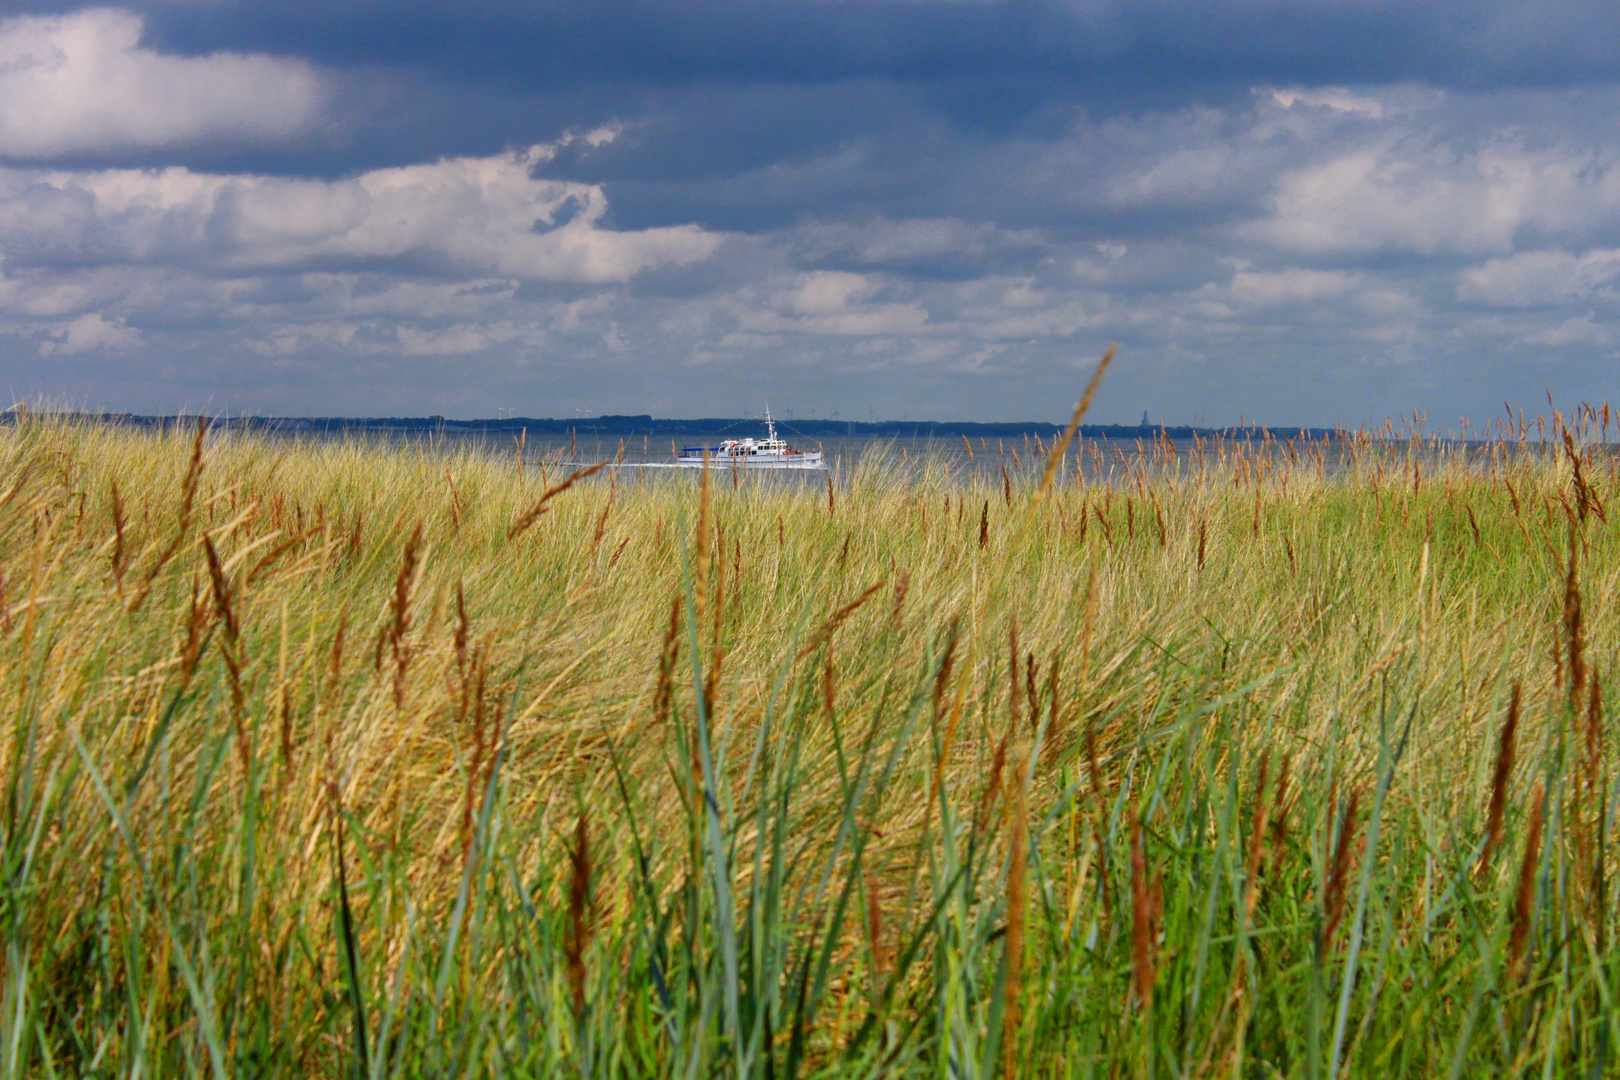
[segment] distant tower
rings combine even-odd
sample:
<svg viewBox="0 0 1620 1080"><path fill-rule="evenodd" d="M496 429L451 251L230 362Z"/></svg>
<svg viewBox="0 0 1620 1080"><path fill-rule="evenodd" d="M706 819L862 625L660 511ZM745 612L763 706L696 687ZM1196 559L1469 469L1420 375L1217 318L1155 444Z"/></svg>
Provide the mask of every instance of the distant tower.
<svg viewBox="0 0 1620 1080"><path fill-rule="evenodd" d="M1144 428L1149 427L1148 411L1144 410L1141 421L1140 426Z"/></svg>

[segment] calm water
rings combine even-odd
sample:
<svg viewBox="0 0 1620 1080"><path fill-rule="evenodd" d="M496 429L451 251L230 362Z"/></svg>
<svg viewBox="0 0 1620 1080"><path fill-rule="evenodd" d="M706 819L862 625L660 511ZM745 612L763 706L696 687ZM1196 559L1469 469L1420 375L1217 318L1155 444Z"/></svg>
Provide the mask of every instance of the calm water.
<svg viewBox="0 0 1620 1080"><path fill-rule="evenodd" d="M782 481L825 485L829 474L840 484L859 468L890 467L900 475L930 473L937 477L1000 479L1003 468L1015 479L1027 472L1038 476L1053 440L1047 439L1044 450L1035 438L971 439L971 453L960 437L835 437L802 439L783 433L793 448L824 451L826 467L821 470L744 470L748 476L772 476ZM521 451L526 464L573 469L606 460L627 467L678 473L696 471L692 467L673 464L677 451L684 446L718 445L717 436L702 435L620 438L616 436L530 437ZM1124 473L1124 463L1139 452L1134 440L1075 440L1067 455L1070 476L1077 449L1081 450L1087 479L1101 480L1114 471ZM516 454L518 449L510 439L499 442L480 436L444 439L448 448L475 441L489 452ZM1095 448L1105 464L1099 471L1091 446ZM716 465L717 470L729 473L731 469ZM1186 456L1183 448L1178 447L1178 456Z"/></svg>
<svg viewBox="0 0 1620 1080"><path fill-rule="evenodd" d="M929 475L936 479L1001 481L1003 469L1015 481L1039 479L1052 439L1043 444L1034 437L970 439L970 447L959 437L837 437L805 439L782 433L798 449L823 449L826 462L825 470L743 470L743 476L772 478L770 482L824 486L829 476L841 487L858 470L883 467L902 477ZM563 471L609 460L627 469L677 475L697 470L673 464L676 451L685 446L716 445L720 439L712 434L624 438L594 435L528 437L520 448L525 466ZM1106 483L1126 478L1145 451L1156 467L1168 465L1168 456L1146 440L1077 438L1067 452L1062 477L1073 482L1077 457L1086 483ZM1204 457L1212 469L1220 464L1223 448L1228 458L1235 452L1252 459L1268 454L1278 466L1293 453L1301 466L1312 465L1319 454L1330 475L1337 471L1347 450L1337 442L1290 443L1281 439L1268 443L1257 440L1220 443L1205 442ZM475 445L488 454L517 456L520 450L514 439L482 433L423 436L380 433L369 437L379 442L419 447L425 443L455 452ZM1191 441L1174 442L1174 457L1181 470L1196 470ZM1462 444L1419 450L1419 460L1427 464L1440 455L1454 456ZM1396 461L1406 461L1407 442L1386 443L1385 452ZM1473 443L1466 446L1468 458L1484 462L1488 444Z"/></svg>

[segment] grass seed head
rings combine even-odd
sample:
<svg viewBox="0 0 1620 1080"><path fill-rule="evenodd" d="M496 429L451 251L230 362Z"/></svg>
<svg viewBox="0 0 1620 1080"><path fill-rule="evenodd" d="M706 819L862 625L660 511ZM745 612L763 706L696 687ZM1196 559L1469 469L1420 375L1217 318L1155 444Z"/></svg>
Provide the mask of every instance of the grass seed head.
<svg viewBox="0 0 1620 1080"><path fill-rule="evenodd" d="M1029 843L1029 814L1027 800L1027 762L1015 769L1010 812L1012 832L1007 882L1006 980L1004 985L1003 1028L1004 1076L1014 1077L1019 1050L1016 1036L1021 1022L1022 976L1026 935Z"/></svg>
<svg viewBox="0 0 1620 1080"><path fill-rule="evenodd" d="M576 1018L582 1019L587 1002L585 956L594 933L591 893L593 866L590 846L588 813L582 810L578 816L572 844L568 852L569 870L567 921L564 946L565 966L571 1001Z"/></svg>
<svg viewBox="0 0 1620 1080"><path fill-rule="evenodd" d="M1579 716L1587 690L1587 669L1585 657L1585 632L1583 602L1579 577L1580 533L1572 522L1569 531L1569 544L1564 587L1563 622L1567 645L1568 703L1571 716Z"/></svg>
<svg viewBox="0 0 1620 1080"><path fill-rule="evenodd" d="M610 464L610 460L604 460L590 466L577 469L570 473L563 481L545 490L537 502L516 518L508 528L507 535L508 540L515 539L530 527L549 510L548 504L552 499L568 490L581 481L595 474Z"/></svg>
<svg viewBox="0 0 1620 1080"><path fill-rule="evenodd" d="M1262 753L1255 788L1255 801L1245 859L1243 904L1245 920L1251 921L1259 898L1259 875L1265 852L1265 840L1271 791L1268 785L1270 749Z"/></svg>
<svg viewBox="0 0 1620 1080"><path fill-rule="evenodd" d="M1477 865L1477 872L1483 872L1489 867L1495 852L1500 844L1511 775L1516 759L1516 736L1520 717L1522 685L1516 681L1512 688L1507 716L1501 731L1491 787L1491 795L1487 813L1486 840Z"/></svg>
<svg viewBox="0 0 1620 1080"><path fill-rule="evenodd" d="M1530 934L1535 914L1535 881L1543 830L1545 799L1543 790L1539 785L1532 798L1530 818L1515 893L1512 922L1508 947L1510 977L1515 981L1523 981L1529 953Z"/></svg>
<svg viewBox="0 0 1620 1080"><path fill-rule="evenodd" d="M1156 977L1157 924L1160 905L1158 882L1149 880L1140 817L1133 805L1129 813L1130 872L1132 911L1131 945L1132 995L1139 1009L1145 1014L1151 1010L1153 990Z"/></svg>
<svg viewBox="0 0 1620 1080"><path fill-rule="evenodd" d="M1320 947L1324 953L1331 949L1336 932L1346 910L1349 880L1354 868L1355 835L1361 788L1352 789L1343 809L1323 896L1323 928Z"/></svg>

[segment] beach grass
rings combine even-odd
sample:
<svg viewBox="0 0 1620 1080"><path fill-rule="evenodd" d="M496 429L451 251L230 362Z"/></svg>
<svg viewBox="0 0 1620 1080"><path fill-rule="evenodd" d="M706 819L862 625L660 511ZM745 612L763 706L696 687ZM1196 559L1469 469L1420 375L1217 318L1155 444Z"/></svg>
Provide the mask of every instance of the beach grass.
<svg viewBox="0 0 1620 1080"><path fill-rule="evenodd" d="M436 445L285 441L185 425L154 433L33 414L0 429L0 1072L7 1076L1339 1077L1602 1076L1617 1068L1612 712L1620 557L1606 408L1533 429L1507 425L1469 445L1388 430L1306 442L1264 437L1172 447L1030 446L1006 472L970 471L968 456L872 453L808 484L724 471L655 472Z"/></svg>

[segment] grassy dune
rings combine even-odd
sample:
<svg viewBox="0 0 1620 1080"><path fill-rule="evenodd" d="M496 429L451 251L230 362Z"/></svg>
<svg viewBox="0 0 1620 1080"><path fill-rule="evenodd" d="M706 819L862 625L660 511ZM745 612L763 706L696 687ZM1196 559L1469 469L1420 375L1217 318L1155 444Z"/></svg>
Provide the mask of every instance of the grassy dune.
<svg viewBox="0 0 1620 1080"><path fill-rule="evenodd" d="M1508 437L1470 455L1415 439L1360 438L1336 448L1275 442L1143 449L1103 484L1081 482L1071 450L1044 500L1038 452L1003 479L873 455L826 487L727 474L601 472L566 484L567 470L494 454L133 432L40 418L0 429L0 837L0 1069L6 1076L1349 1076L1603 1075L1617 1060L1610 723L1620 546L1605 519L1616 473L1590 421L1542 445Z"/></svg>

